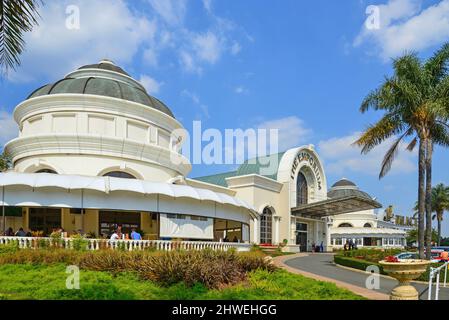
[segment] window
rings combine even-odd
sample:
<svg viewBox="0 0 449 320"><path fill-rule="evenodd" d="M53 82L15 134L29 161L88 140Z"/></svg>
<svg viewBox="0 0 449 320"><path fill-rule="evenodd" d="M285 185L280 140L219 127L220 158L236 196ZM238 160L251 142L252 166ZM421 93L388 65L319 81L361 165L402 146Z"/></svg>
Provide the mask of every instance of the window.
<svg viewBox="0 0 449 320"><path fill-rule="evenodd" d="M362 246L363 244L363 239L361 238L357 238L356 237L355 242L357 246Z"/></svg>
<svg viewBox="0 0 449 320"><path fill-rule="evenodd" d="M112 171L103 175L104 176L119 178L131 179L135 179L137 178L128 173L120 171Z"/></svg>
<svg viewBox="0 0 449 320"><path fill-rule="evenodd" d="M306 179L304 175L300 172L299 171L297 178L297 188L296 193L297 191L297 206L308 203L308 187Z"/></svg>
<svg viewBox="0 0 449 320"><path fill-rule="evenodd" d="M269 208L265 208L261 217L260 222L260 243L265 244L271 244L272 242L272 213L270 209Z"/></svg>
<svg viewBox="0 0 449 320"><path fill-rule="evenodd" d="M129 212L107 211L99 211L99 218L100 234L109 236L117 229L118 225L122 225L122 233L126 234L130 234L132 228L139 230L141 221L140 212Z"/></svg>
<svg viewBox="0 0 449 320"><path fill-rule="evenodd" d="M207 217L195 216L191 216L191 218L190 216L191 220L196 221L208 221Z"/></svg>
<svg viewBox="0 0 449 320"><path fill-rule="evenodd" d="M365 223L364 226L364 228L370 228L373 226L369 223Z"/></svg>
<svg viewBox="0 0 449 320"><path fill-rule="evenodd" d="M345 227L350 228L354 227L349 223L342 223L337 227L341 228Z"/></svg>
<svg viewBox="0 0 449 320"><path fill-rule="evenodd" d="M36 173L46 173L53 174L57 174L57 172L51 169L42 169L35 172Z"/></svg>
<svg viewBox="0 0 449 320"><path fill-rule="evenodd" d="M337 238L333 239L335 240L335 245L343 245L343 243L342 238Z"/></svg>
<svg viewBox="0 0 449 320"><path fill-rule="evenodd" d="M53 230L61 227L61 209L47 208L29 208L29 226L30 230L35 231L43 231L46 236L50 235Z"/></svg>

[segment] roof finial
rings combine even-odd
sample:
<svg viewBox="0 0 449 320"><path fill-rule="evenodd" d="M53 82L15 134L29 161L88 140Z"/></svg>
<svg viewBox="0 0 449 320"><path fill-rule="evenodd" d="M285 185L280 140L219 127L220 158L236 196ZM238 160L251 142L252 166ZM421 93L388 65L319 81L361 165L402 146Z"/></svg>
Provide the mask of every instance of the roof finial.
<svg viewBox="0 0 449 320"><path fill-rule="evenodd" d="M105 58L103 59L99 62L100 64L103 63L109 63L107 64L115 65L115 64L112 60Z"/></svg>

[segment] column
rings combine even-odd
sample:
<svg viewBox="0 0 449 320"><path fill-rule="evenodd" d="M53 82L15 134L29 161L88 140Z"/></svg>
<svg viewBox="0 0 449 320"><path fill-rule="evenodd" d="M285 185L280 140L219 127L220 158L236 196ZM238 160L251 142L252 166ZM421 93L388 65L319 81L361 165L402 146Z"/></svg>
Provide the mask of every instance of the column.
<svg viewBox="0 0 449 320"><path fill-rule="evenodd" d="M253 221L253 239L252 239L254 243L258 244L260 243L259 234L259 220L258 218L254 218Z"/></svg>
<svg viewBox="0 0 449 320"><path fill-rule="evenodd" d="M333 223L333 219L330 217L326 217L322 219L324 220L325 233L325 246L324 251L326 252L330 252L332 244L331 243L331 237L330 228L332 227Z"/></svg>
<svg viewBox="0 0 449 320"><path fill-rule="evenodd" d="M279 238L280 232L280 221L281 217L279 216L274 216L274 233L275 237L274 240L274 244L276 244L276 245L280 243L280 236Z"/></svg>

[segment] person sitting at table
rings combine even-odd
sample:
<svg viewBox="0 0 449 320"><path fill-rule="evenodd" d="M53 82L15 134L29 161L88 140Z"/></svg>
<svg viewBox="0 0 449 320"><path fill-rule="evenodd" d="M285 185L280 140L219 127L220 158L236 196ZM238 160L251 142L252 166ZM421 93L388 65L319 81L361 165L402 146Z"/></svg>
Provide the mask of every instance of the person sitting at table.
<svg viewBox="0 0 449 320"><path fill-rule="evenodd" d="M118 234L116 233L118 232L115 232L111 235L110 240L120 240L120 238Z"/></svg>
<svg viewBox="0 0 449 320"><path fill-rule="evenodd" d="M26 237L26 233L22 227L16 232L15 236L20 237Z"/></svg>
<svg viewBox="0 0 449 320"><path fill-rule="evenodd" d="M142 240L142 238L141 234L137 232L135 228L132 228L131 237L132 240Z"/></svg>
<svg viewBox="0 0 449 320"><path fill-rule="evenodd" d="M14 232L12 228L10 226L5 232L5 236L10 237L14 236Z"/></svg>

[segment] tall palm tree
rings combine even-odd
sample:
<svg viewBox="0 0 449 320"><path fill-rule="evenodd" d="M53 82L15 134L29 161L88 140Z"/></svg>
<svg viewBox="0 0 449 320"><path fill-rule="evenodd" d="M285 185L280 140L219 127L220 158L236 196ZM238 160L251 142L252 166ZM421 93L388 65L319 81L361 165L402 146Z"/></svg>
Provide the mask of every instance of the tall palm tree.
<svg viewBox="0 0 449 320"><path fill-rule="evenodd" d="M37 19L39 15L37 10L40 4L42 4L42 0L0 0L0 68L2 73L6 73L9 69L15 69L20 63L20 55L23 51L25 45L23 35L26 32L31 31L34 26L38 23Z"/></svg>
<svg viewBox="0 0 449 320"><path fill-rule="evenodd" d="M379 178L384 177L389 171L401 144L405 139L409 139L407 148L410 152L418 145L419 150L418 155L418 238L420 256L424 259L424 248L425 238L428 247L427 254L430 259L431 227L431 209L430 205L432 152L434 143L449 147L449 127L447 123L449 110L449 77L448 73L449 51L449 43L447 43L430 58L422 63L416 53L407 53L393 61L394 75L386 78L379 87L368 94L363 101L360 109L363 114L370 109L385 111L383 117L376 123L368 127L355 144L362 147L362 153L366 154L387 139L394 138L394 142L384 157L381 167ZM427 226L425 234L425 218L427 218Z"/></svg>
<svg viewBox="0 0 449 320"><path fill-rule="evenodd" d="M431 197L432 201L431 206L432 204L432 212L435 212L435 215L432 216L432 220L436 219L438 224L437 231L438 236L437 239L438 246L442 245L441 244L441 224L443 217L444 211L449 210L449 187L445 186L445 185L441 183L432 188L432 195Z"/></svg>

